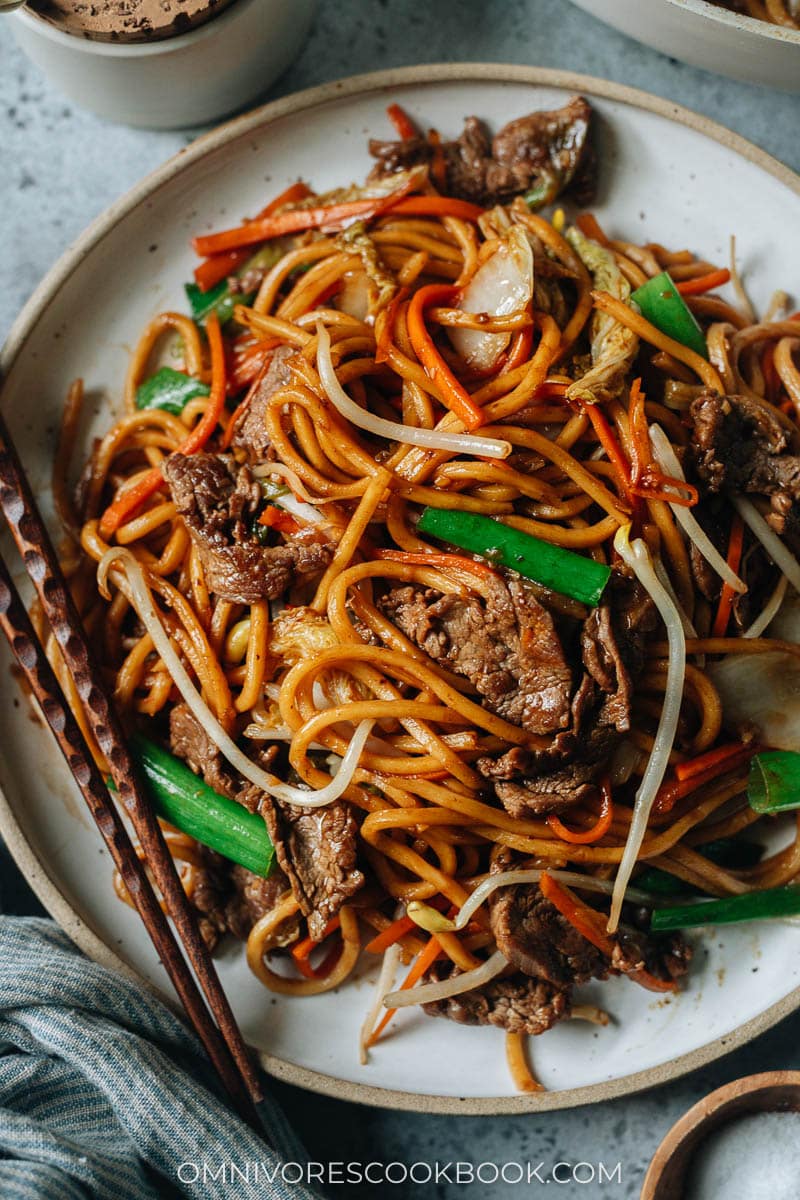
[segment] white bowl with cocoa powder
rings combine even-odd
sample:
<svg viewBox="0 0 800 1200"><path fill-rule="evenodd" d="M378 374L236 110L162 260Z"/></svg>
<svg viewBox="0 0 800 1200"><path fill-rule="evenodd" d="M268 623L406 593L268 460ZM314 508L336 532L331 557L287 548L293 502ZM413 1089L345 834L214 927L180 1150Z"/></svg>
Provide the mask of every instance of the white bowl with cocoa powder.
<svg viewBox="0 0 800 1200"><path fill-rule="evenodd" d="M131 18L131 5L112 0L93 0L92 5L69 0L43 1L35 7L28 5L15 13L10 20L21 48L49 79L77 104L119 123L152 128L192 127L213 121L255 101L288 66L305 42L317 0L140 0Z"/></svg>

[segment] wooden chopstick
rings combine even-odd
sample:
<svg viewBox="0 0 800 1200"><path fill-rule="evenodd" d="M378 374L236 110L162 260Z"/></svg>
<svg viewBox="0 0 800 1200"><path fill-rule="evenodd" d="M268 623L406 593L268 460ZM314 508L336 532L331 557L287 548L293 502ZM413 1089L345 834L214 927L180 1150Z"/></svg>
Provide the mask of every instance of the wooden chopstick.
<svg viewBox="0 0 800 1200"><path fill-rule="evenodd" d="M157 885L162 894L185 951L217 1023L213 1023L97 767L42 650L5 566L2 572L2 626L25 673L31 663L31 686L42 685L41 700L44 712L106 842L196 1030L241 1115L259 1133L262 1128L253 1103L263 1098L259 1082L240 1032L148 798L142 790L126 738L71 597L57 557L4 420L0 414L0 505L80 698L86 719L107 761L120 800L133 825Z"/></svg>

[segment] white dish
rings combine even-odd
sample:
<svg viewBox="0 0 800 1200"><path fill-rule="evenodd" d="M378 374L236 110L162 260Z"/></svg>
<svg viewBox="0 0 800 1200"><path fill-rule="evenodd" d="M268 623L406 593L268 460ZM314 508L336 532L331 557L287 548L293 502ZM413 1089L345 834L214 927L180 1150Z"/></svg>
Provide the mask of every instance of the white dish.
<svg viewBox="0 0 800 1200"><path fill-rule="evenodd" d="M664 53L701 68L748 82L789 91L800 91L800 32L736 13L703 0L572 0L577 6L624 33Z"/></svg>
<svg viewBox="0 0 800 1200"><path fill-rule="evenodd" d="M228 10L188 33L150 43L101 42L69 34L26 8L15 13L10 22L21 49L63 92L80 105L118 123L151 128L195 127L211 122L255 101L292 62L306 37L316 6L315 0L237 0Z"/></svg>
<svg viewBox="0 0 800 1200"><path fill-rule="evenodd" d="M666 102L602 81L521 67L456 65L407 69L338 83L277 102L208 135L148 178L93 225L44 281L17 321L1 360L2 404L37 493L46 500L58 415L69 380L81 374L89 391L94 429L106 429L118 398L130 348L144 323L159 310L183 304L181 285L192 269L189 234L232 224L300 175L322 189L363 177L368 165L366 136L389 132L383 109L392 98L441 130L456 134L466 113L478 113L495 127L515 115L559 104L577 90L592 98L600 115L602 187L597 213L607 229L633 238L693 247L715 261L726 261L729 233L737 233L746 277L756 304L764 307L774 289L800 279L800 179L742 139ZM588 989L617 1019L607 1030L568 1022L533 1043L536 1070L550 1090L538 1095L514 1096L506 1071L501 1031L463 1027L411 1011L401 1014L365 1068L358 1063L357 1032L371 995L367 981L349 983L338 992L302 1001L270 996L249 973L240 946L225 950L220 972L248 1039L257 1047L268 1070L303 1086L370 1103L417 1110L477 1113L569 1106L617 1095L673 1077L742 1043L800 1004L800 928L776 924L731 929L702 941L686 992L674 1000L655 999L622 979ZM44 729L33 718L5 664L0 664L0 687L4 716L0 829L39 896L81 946L101 962L127 966L166 992L166 978L134 913L112 897L109 860Z"/></svg>

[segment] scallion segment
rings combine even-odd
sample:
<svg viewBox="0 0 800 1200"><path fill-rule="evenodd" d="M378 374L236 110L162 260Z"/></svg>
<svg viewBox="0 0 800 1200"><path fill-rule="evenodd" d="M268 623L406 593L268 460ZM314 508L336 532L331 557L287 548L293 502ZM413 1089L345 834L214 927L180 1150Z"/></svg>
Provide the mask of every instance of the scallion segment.
<svg viewBox="0 0 800 1200"><path fill-rule="evenodd" d="M227 279L223 280L205 292L195 283L186 283L184 287L195 322L201 325L212 310L216 311L220 324L224 325L231 319L235 307L240 304L249 305L255 296L255 290L244 293L231 291ZM231 274L242 279L250 270L267 270L277 262L283 252L279 246L273 244L261 248L253 255L236 271Z"/></svg>
<svg viewBox="0 0 800 1200"><path fill-rule="evenodd" d="M212 789L179 759L137 733L131 743L136 761L146 782L158 816L206 846L257 875L265 877L269 874L274 858L274 849L262 817Z"/></svg>
<svg viewBox="0 0 800 1200"><path fill-rule="evenodd" d="M611 573L610 568L589 558L546 542L487 517L475 513L427 507L423 511L417 527L420 531L486 558L494 564L513 570L543 586L592 606L598 605Z"/></svg>
<svg viewBox="0 0 800 1200"><path fill-rule="evenodd" d="M631 298L638 306L643 316L662 333L686 346L708 360L708 350L703 331L676 287L669 273L665 271L649 280L631 294Z"/></svg>
<svg viewBox="0 0 800 1200"><path fill-rule="evenodd" d="M208 396L210 392L209 386L198 379L165 365L140 385L136 391L136 407L141 410L159 408L179 416L188 402L194 398Z"/></svg>
<svg viewBox="0 0 800 1200"><path fill-rule="evenodd" d="M753 810L762 814L788 811L800 808L800 754L794 751L765 751L754 756L750 764L747 792L750 805Z"/></svg>
<svg viewBox="0 0 800 1200"><path fill-rule="evenodd" d="M681 929L768 919L785 918L800 915L800 886L786 886L682 906L655 909L651 916L651 932L663 932Z"/></svg>

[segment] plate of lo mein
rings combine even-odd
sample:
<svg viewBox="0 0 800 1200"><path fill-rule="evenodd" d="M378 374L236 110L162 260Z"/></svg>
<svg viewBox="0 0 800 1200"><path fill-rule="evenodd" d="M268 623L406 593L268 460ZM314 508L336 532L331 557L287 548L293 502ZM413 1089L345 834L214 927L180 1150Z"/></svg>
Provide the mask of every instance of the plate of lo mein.
<svg viewBox="0 0 800 1200"><path fill-rule="evenodd" d="M667 1079L749 1038L798 1005L800 682L800 322L790 299L800 274L798 179L741 139L665 102L594 80L518 67L417 68L346 82L280 101L215 131L148 179L90 229L30 300L5 349L2 404L61 546L62 558L184 881L245 1033L270 1071L302 1085L382 1105L484 1113L585 1103ZM6 670L3 833L39 895L87 952L166 990L165 978L42 727Z"/></svg>

